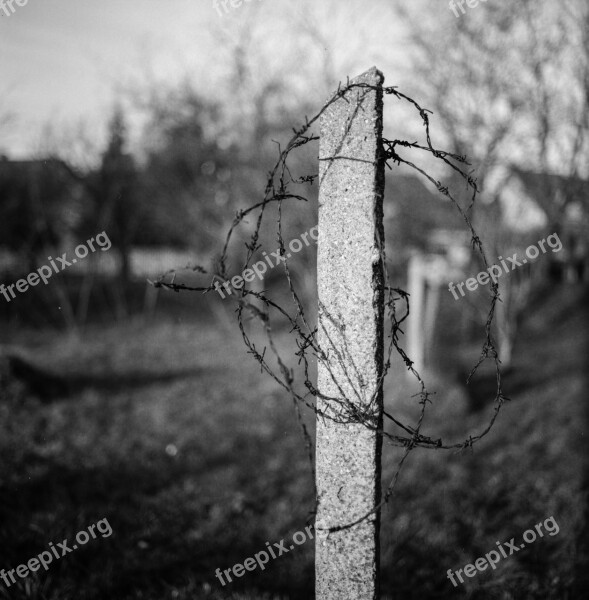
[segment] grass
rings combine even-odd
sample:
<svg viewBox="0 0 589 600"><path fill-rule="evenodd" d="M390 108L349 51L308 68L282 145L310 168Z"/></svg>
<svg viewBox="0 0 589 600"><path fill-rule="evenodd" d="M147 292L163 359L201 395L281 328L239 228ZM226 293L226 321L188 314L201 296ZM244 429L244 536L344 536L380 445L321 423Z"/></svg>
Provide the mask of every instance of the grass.
<svg viewBox="0 0 589 600"><path fill-rule="evenodd" d="M307 525L313 498L308 462L290 401L259 369L235 333L204 315L196 319L162 318L148 325L135 320L123 325L90 329L78 340L53 332L22 333L10 340L16 348L26 339L26 356L71 382L71 394L44 404L17 384L0 391L0 568L11 569L45 550L49 543L73 538L77 532L106 517L115 533L109 538L98 538L7 590L0 582L0 597L15 599L166 599L257 600L313 598L313 545L312 541L223 587L213 575L216 568L226 569ZM384 598L561 599L576 597L575 583L587 562L583 545L587 482L586 343L588 331L582 293L569 291L549 294L529 313L506 386L509 402L491 435L471 452L453 453L415 450L402 473L396 494L382 515L382 590ZM435 399L423 431L456 442L482 427L492 407L473 412L462 386L440 376ZM561 526L557 536L547 536L455 589L446 577L447 568L458 569L550 516ZM387 388L387 406L398 414L415 415L410 386ZM400 454L397 448L385 447L384 482L390 477ZM405 381L397 368L393 380Z"/></svg>

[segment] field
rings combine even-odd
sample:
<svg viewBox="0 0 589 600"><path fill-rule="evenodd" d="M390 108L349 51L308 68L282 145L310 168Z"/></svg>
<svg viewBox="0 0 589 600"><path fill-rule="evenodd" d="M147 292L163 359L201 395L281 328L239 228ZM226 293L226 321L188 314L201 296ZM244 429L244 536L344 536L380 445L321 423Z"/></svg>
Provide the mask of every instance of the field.
<svg viewBox="0 0 589 600"><path fill-rule="evenodd" d="M124 324L90 327L78 339L56 331L10 331L5 351L16 351L30 362L58 376L66 388L35 390L5 376L0 399L0 568L11 569L96 522L106 517L114 533L92 541L8 589L0 582L0 598L60 600L121 599L304 599L313 597L313 542L309 542L223 587L215 577L215 568L227 569L312 523L313 502L309 465L291 402L246 353L236 328L203 308L193 317L156 314L153 320L130 319ZM587 443L587 293L577 287L543 291L529 308L504 390L510 398L491 435L469 452L414 451L403 470L395 495L382 516L382 598L563 599L587 597L586 493L589 482ZM438 376L437 393L422 432L459 442L482 428L493 407L486 403L477 411L462 383ZM493 549L553 515L560 532L540 539L455 588L446 576ZM387 409L406 415L416 414L409 396L414 392L397 366L386 390ZM400 456L400 449L384 446L385 486Z"/></svg>

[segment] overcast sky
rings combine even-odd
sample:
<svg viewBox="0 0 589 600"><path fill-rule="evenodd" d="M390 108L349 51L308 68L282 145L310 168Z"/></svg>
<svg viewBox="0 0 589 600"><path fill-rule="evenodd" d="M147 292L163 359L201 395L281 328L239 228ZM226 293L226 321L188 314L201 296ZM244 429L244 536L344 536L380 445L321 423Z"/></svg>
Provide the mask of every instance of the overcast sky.
<svg viewBox="0 0 589 600"><path fill-rule="evenodd" d="M386 0L344 0L334 3L330 0L319 0L307 3L300 0L253 0L236 8L230 8L220 16L210 0L29 0L23 7L13 5L14 11L9 17L0 10L0 112L11 111L17 116L11 127L1 132L0 150L12 156L25 155L36 149L43 125L50 121L56 128L82 120L94 127L102 129L119 89L125 85L146 81L149 75L158 81L173 82L188 72L198 79L204 89L212 90L215 83L228 67L227 39L234 39L245 24L260 31L267 49L259 68L279 68L284 60L285 77L298 69L304 73L319 69L320 56L293 56L293 46L300 35L300 24L306 19L325 32L327 48L335 58L335 68L369 68L391 45L391 25L390 3ZM366 39L360 51L354 50L353 40Z"/></svg>
<svg viewBox="0 0 589 600"><path fill-rule="evenodd" d="M115 85L136 72L148 56L155 57L160 69L166 68L172 78L197 51L206 59L207 46L199 42L199 33L213 18L220 19L207 0L30 0L22 8L14 5L15 11L10 17L0 11L0 89L3 108L17 112L18 119L0 145L11 153L25 151L38 133L40 125L50 119L72 121L78 118L99 119L112 103Z"/></svg>

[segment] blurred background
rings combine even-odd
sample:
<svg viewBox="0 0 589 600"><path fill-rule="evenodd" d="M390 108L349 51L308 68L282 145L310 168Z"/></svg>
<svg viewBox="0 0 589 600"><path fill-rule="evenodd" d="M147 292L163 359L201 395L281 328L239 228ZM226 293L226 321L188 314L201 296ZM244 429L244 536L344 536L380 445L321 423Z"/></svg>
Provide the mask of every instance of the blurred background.
<svg viewBox="0 0 589 600"><path fill-rule="evenodd" d="M180 281L211 282L195 266L213 270L236 212L263 199L267 176L293 132L318 111L338 85L376 65L392 85L431 111L433 146L465 156L481 190L472 218L491 263L519 254L555 233L560 243L500 278L501 302L493 330L504 368L504 393L510 398L491 433L471 450L455 453L415 450L404 467L394 496L382 514L382 598L585 599L589 590L587 402L589 159L589 7L584 0L489 1L461 7L445 1L269 0L225 4L211 0L31 0L24 6L0 7L0 282L7 286L104 231L113 246L93 252L42 284L0 299L0 569L9 570L105 517L114 535L99 538L9 588L0 582L0 599L313 599L314 575L312 541L223 587L214 575L312 523L313 497L309 462L290 399L245 350L231 297L156 288L149 284L174 268ZM455 298L448 288L483 270L458 210L414 170L393 165L387 171L384 209L389 282L411 293L416 314L401 339L436 393L422 433L457 443L484 429L493 411L495 377L487 362L467 387L465 378L481 352L490 298L489 285ZM454 589L446 575L552 516L560 529ZM397 359L384 387L387 410L410 422L418 415L417 386ZM414 108L386 96L384 137L424 143L423 124ZM317 185L300 185L309 201L284 206L283 239L299 238L317 223ZM289 261L293 278L312 319L316 308L315 245L309 245ZM451 188L464 209L471 201L464 182L424 153L408 151L402 155ZM230 274L240 273L255 217L247 219L229 247ZM316 142L292 155L293 178L318 173ZM283 301L288 295L281 269L275 267L258 286ZM278 248L275 209L269 210L261 239L268 254ZM395 471L402 450L384 446L384 486ZM278 323L274 331L279 347L289 348L289 328ZM312 433L314 414L303 415Z"/></svg>

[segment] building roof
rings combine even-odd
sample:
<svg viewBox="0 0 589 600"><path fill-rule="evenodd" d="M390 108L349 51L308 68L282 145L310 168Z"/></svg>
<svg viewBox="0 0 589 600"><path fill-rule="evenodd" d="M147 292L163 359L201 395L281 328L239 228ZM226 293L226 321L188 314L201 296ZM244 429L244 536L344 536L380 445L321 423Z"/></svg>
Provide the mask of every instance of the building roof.
<svg viewBox="0 0 589 600"><path fill-rule="evenodd" d="M551 223L560 222L567 206L573 204L580 205L587 216L589 212L589 181L583 179L523 170L512 166L512 173L517 176L524 186L527 193L536 203L546 215Z"/></svg>
<svg viewBox="0 0 589 600"><path fill-rule="evenodd" d="M0 177L19 178L46 170L52 170L55 172L60 172L74 179L71 169L67 166L65 162L58 158L50 157L37 159L15 160L10 159L3 154L0 158Z"/></svg>

